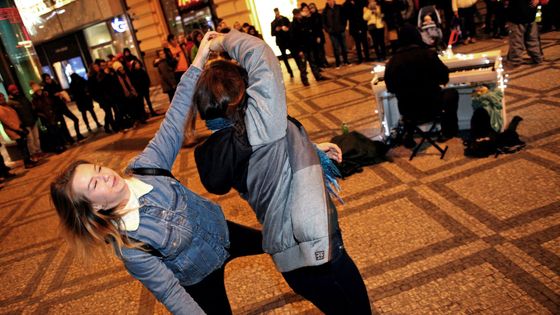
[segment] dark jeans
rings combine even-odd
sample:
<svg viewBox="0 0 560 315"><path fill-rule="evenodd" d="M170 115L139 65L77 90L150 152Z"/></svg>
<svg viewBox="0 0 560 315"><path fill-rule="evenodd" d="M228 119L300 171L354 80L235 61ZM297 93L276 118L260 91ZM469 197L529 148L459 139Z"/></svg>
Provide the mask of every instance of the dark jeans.
<svg viewBox="0 0 560 315"><path fill-rule="evenodd" d="M462 30L464 35L462 39L465 39L469 37L476 37L476 28L475 24L474 17L476 13L476 7L474 4L473 6L466 8L460 8L458 9L458 13L463 22L463 26Z"/></svg>
<svg viewBox="0 0 560 315"><path fill-rule="evenodd" d="M335 62L337 67L341 65L340 58L341 53L344 63L348 64L347 50L345 38L345 34L346 33L343 32L339 33L331 33L329 34L334 54L335 58Z"/></svg>
<svg viewBox="0 0 560 315"><path fill-rule="evenodd" d="M184 288L204 311L206 313L210 315L232 314L224 283L224 272L226 264L231 260L238 257L261 254L263 253L262 246L262 236L261 231L237 224L231 221L227 221L230 243L230 247L227 251L231 254L222 267L213 272L198 283L190 286L185 286Z"/></svg>
<svg viewBox="0 0 560 315"><path fill-rule="evenodd" d="M77 117L70 111L66 104L63 104L59 106L58 111L58 119L61 123L63 129L64 135L68 143L73 143L74 141L69 132L67 125L65 121L64 116L68 117L73 122L75 131L78 138L82 136L81 135L79 129L79 121Z"/></svg>
<svg viewBox="0 0 560 315"><path fill-rule="evenodd" d="M332 314L372 314L371 308L366 288L358 269L343 247L341 245L332 260L320 266L306 267L300 268L289 272L281 273L289 286L297 293L311 302L327 315Z"/></svg>
<svg viewBox="0 0 560 315"><path fill-rule="evenodd" d="M293 75L293 72L289 64L288 58L288 54L285 52L289 49L286 46L282 45L278 45L279 48L281 53L281 57L285 65L286 69L289 74Z"/></svg>
<svg viewBox="0 0 560 315"><path fill-rule="evenodd" d="M19 150L22 155L23 161L24 161L24 165L26 165L31 162L31 157L30 153L28 149L27 143L27 139L26 137L22 137L18 139L16 139L16 143Z"/></svg>
<svg viewBox="0 0 560 315"><path fill-rule="evenodd" d="M171 103L176 90L174 89L165 93L168 95L169 101Z"/></svg>
<svg viewBox="0 0 560 315"><path fill-rule="evenodd" d="M412 113L406 115L402 115L405 131L405 139L409 138L412 139L414 133L414 129L417 125L432 121L439 117L441 125L441 134L445 137L455 137L458 132L458 119L457 115L459 96L457 90L451 88L440 91L440 103L435 105L431 108L426 108L425 111Z"/></svg>
<svg viewBox="0 0 560 315"><path fill-rule="evenodd" d="M307 71L307 63L308 61L313 75L316 80L321 79L322 75L320 74L319 67L317 63L313 54L308 51L303 51L303 57L298 54L300 53L295 53L293 56L295 60L299 70L302 83L308 82Z"/></svg>
<svg viewBox="0 0 560 315"><path fill-rule="evenodd" d="M150 94L149 87L148 89L138 90L139 97L142 103L145 101L148 106L150 114L154 114L155 112L153 108L153 105L150 98Z"/></svg>
<svg viewBox="0 0 560 315"><path fill-rule="evenodd" d="M375 52L378 59L385 59L386 57L385 37L384 36L385 29L383 28L370 28L369 31L370 35L372 38Z"/></svg>
<svg viewBox="0 0 560 315"><path fill-rule="evenodd" d="M364 55L366 60L370 60L369 51L369 47L367 37L367 32L364 30L359 32L353 33L351 34L354 40L356 47L357 56L358 60L359 63L363 61L363 57ZM362 49L363 51L363 56L362 54Z"/></svg>
<svg viewBox="0 0 560 315"><path fill-rule="evenodd" d="M99 122L96 114L92 107L89 109L81 111L82 118L84 121L87 127L87 129L91 131L91 127L90 127L88 118L87 117L87 112L89 112L92 117L98 128L100 127L100 123Z"/></svg>

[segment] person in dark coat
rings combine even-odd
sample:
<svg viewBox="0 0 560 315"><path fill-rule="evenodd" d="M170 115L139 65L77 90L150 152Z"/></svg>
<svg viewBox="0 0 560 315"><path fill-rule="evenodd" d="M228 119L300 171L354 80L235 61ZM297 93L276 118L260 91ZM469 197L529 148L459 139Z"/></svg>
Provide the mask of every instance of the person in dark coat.
<svg viewBox="0 0 560 315"><path fill-rule="evenodd" d="M175 61L169 49L165 48L157 52L159 58L154 61L154 65L157 69L160 77L160 81L163 92L167 94L170 102L172 101L177 85L174 74L174 68L173 64Z"/></svg>
<svg viewBox="0 0 560 315"><path fill-rule="evenodd" d="M293 9L293 14L294 14L291 26L292 44L291 50L298 65L302 82L305 86L309 86L307 75L307 62L309 62L311 70L315 79L319 81L325 80L319 71L319 68L315 57L312 53L313 31L311 25L311 21L309 17L304 17L300 9ZM307 8L303 9L308 12Z"/></svg>
<svg viewBox="0 0 560 315"><path fill-rule="evenodd" d="M308 8L309 6L311 25L312 29L314 38L312 46L314 47L312 52L315 56L320 68L328 67L329 65L327 60L324 46L326 42L325 37L323 30L323 22L322 15L318 11L317 7L315 3L309 3Z"/></svg>
<svg viewBox="0 0 560 315"><path fill-rule="evenodd" d="M79 111L80 111L83 119L89 132L92 132L87 116L87 112L89 112L95 122L98 129L103 127L99 122L96 114L93 107L93 102L87 87L87 81L80 76L76 72L70 75L71 80L70 87L70 91Z"/></svg>
<svg viewBox="0 0 560 315"><path fill-rule="evenodd" d="M123 131L132 126L131 117L125 103L125 96L122 89L115 70L106 63L102 61L101 65L100 80L101 87L105 97L109 103L113 105L116 110L115 113L115 121L119 131Z"/></svg>
<svg viewBox="0 0 560 315"><path fill-rule="evenodd" d="M114 104L110 102L106 95L101 82L104 73L101 69L101 64L105 63L105 61L98 59L91 65L89 70L88 77L88 89L93 100L96 101L104 112L104 129L106 133L111 133L119 131L119 128L114 118L118 111Z"/></svg>
<svg viewBox="0 0 560 315"><path fill-rule="evenodd" d="M112 63L112 67L115 72L116 78L118 83L118 87L120 87L120 95L122 104L125 109L125 113L128 113L132 119L135 125L138 123L146 124L146 114L144 110L144 106L142 101L132 82L126 73L125 69L122 63L116 61Z"/></svg>
<svg viewBox="0 0 560 315"><path fill-rule="evenodd" d="M367 24L363 17L363 10L366 5L365 0L346 0L343 5L344 13L348 19L349 23L349 30L352 37L355 43L358 61L356 62L359 64L363 62L365 55L365 61L371 61L369 54L369 48L367 36Z"/></svg>
<svg viewBox="0 0 560 315"><path fill-rule="evenodd" d="M16 85L12 84L8 86L9 100L8 104L16 111L23 125L29 132L27 139L29 143L27 143L29 150L32 155L41 155L39 131L37 122L38 118L36 112L34 111L31 103L26 96L21 93Z"/></svg>
<svg viewBox="0 0 560 315"><path fill-rule="evenodd" d="M531 64L539 64L543 62L543 54L540 42L538 26L535 19L538 3L549 1L531 0L510 0L507 9L507 17L509 22L509 47L507 55L507 66L514 67L521 65L523 61L522 56L525 50L532 60Z"/></svg>
<svg viewBox="0 0 560 315"><path fill-rule="evenodd" d="M280 50L282 59L286 68L286 69L292 78L294 77L293 72L289 64L287 51L289 47L290 37L290 21L285 17L279 14L279 8L274 8L275 18L271 23L271 36L276 37L276 43Z"/></svg>
<svg viewBox="0 0 560 315"><path fill-rule="evenodd" d="M133 60L131 63L130 74L129 72L130 79L136 90L142 103L145 101L148 106L151 117L160 116L154 109L150 97L150 92L149 88L151 83L148 74L139 60Z"/></svg>
<svg viewBox="0 0 560 315"><path fill-rule="evenodd" d="M73 122L77 140L80 141L86 138L81 134L79 128L79 119L71 112L63 98L63 91L60 85L56 81L52 79L50 75L46 73L42 73L42 84L45 91L48 92L49 96L53 98L55 102L55 111L58 116L59 121L62 122L64 132L68 142L74 142L69 132L65 121L64 116L68 117Z"/></svg>
<svg viewBox="0 0 560 315"><path fill-rule="evenodd" d="M44 126L46 130L44 134L44 138L41 138L41 148L43 152L51 152L60 153L64 151L66 142L64 131L62 129L62 124L59 125L58 117L55 110L55 102L52 97L49 96L47 92L42 89L41 85L35 82L31 82L30 86L33 92L32 97L32 105L33 109L37 114L42 126Z"/></svg>
<svg viewBox="0 0 560 315"><path fill-rule="evenodd" d="M441 125L441 142L457 135L458 127L457 109L458 105L458 92L454 89L447 89L443 91L439 85L446 84L449 80L449 68L440 60L435 51L422 47L420 34L416 28L408 24L399 30L399 43L400 47L387 64L385 72L385 80L388 91L396 95L398 102L398 107L407 131L405 137L405 145L412 148L415 144L412 135L412 129L416 124L433 120L437 116L442 116Z"/></svg>
<svg viewBox="0 0 560 315"><path fill-rule="evenodd" d="M322 12L323 16L323 26L325 30L329 35L335 57L336 67L340 67L341 63L340 59L341 54L345 65L349 65L347 54L347 50L345 36L345 32L347 21L346 17L341 6L335 3L335 0L327 0L327 4Z"/></svg>

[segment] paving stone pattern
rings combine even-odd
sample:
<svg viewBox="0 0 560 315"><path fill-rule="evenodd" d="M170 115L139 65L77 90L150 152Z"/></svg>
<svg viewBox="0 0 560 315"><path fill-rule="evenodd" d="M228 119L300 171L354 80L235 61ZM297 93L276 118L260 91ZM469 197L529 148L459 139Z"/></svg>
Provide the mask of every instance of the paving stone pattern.
<svg viewBox="0 0 560 315"><path fill-rule="evenodd" d="M408 162L410 151L404 148L393 149L390 154L392 161L365 168L363 172L341 181L345 205L338 205L345 244L365 280L372 306L378 314L560 314L560 32L542 35L545 63L534 66L525 65L510 71L510 81L506 93L508 117L523 116L519 132L529 146L517 154L481 159L463 157L463 146L460 139L451 139L446 160L440 160L435 149L429 148ZM113 135L93 134L84 142L30 170L14 169L19 176L0 189L0 313L55 314L167 314L165 308L137 281L128 275L118 260L109 253L88 264L77 262L58 234L58 221L48 196L49 183L53 176L75 159L85 159L120 170L145 146L162 121L153 117L145 127ZM326 141L339 132L341 123L346 122L352 128L370 136L380 127L375 112L376 105L369 87L371 63L324 71L331 80L303 87L297 78L284 77L288 93L289 113L302 121L314 141ZM275 269L268 255L234 259L226 268L226 285L234 314L320 314L315 307L292 292ZM181 150L172 172L192 190L221 204L228 219L258 228L257 221L245 202L234 193L219 197L207 194L197 176L192 149ZM458 48L459 53L498 49L507 50L507 42L503 40L483 40L475 44ZM167 105L166 96L156 89L152 92L158 109L164 110ZM200 135L209 135L200 121L197 129Z"/></svg>

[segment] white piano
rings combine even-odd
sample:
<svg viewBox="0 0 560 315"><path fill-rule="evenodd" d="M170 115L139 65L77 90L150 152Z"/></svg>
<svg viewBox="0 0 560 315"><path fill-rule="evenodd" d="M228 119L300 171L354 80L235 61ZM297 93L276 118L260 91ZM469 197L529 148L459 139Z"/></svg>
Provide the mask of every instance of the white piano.
<svg viewBox="0 0 560 315"><path fill-rule="evenodd" d="M506 86L507 80L502 64L501 52L499 50L470 54L453 54L449 49L447 53L440 57L443 62L450 69L449 82L445 87L453 87L459 92L458 122L460 130L470 129L470 121L473 113L471 95L476 87L484 84L501 89L503 93ZM376 138L384 139L389 136L393 128L397 127L400 116L395 95L387 91L383 78L384 78L385 65L376 65L373 70L374 76L371 82L372 89L377 103L377 113L382 124L382 129ZM502 100L503 105L502 114L504 125L506 125L505 94Z"/></svg>

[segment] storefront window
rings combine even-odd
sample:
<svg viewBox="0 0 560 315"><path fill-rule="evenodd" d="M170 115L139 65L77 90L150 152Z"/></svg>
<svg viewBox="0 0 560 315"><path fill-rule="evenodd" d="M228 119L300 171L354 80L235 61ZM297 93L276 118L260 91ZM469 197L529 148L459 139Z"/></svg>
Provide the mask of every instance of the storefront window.
<svg viewBox="0 0 560 315"><path fill-rule="evenodd" d="M92 26L83 30L93 59L107 59L107 56L111 54L115 55L122 52L125 48L129 48L132 54L138 56L138 52L134 44L134 40L130 31L130 27L124 16L118 16L109 20Z"/></svg>
<svg viewBox="0 0 560 315"><path fill-rule="evenodd" d="M181 18L177 6L177 0L160 0L163 11L168 25L171 33L176 34L184 32L183 26L181 22Z"/></svg>
<svg viewBox="0 0 560 315"><path fill-rule="evenodd" d="M100 23L84 29L84 34L87 42L90 47L92 47L107 43L107 42L111 42L112 38L110 33L105 22Z"/></svg>
<svg viewBox="0 0 560 315"><path fill-rule="evenodd" d="M209 30L215 30L215 26L212 18L212 14L209 8L206 7L198 10L190 11L182 15L183 24L187 34L191 32L196 29L199 29L205 32Z"/></svg>
<svg viewBox="0 0 560 315"><path fill-rule="evenodd" d="M40 67L38 58L28 33L23 23L16 7L11 4L9 0L0 0L0 38L6 51L8 57L15 70L16 75L21 85L28 94L29 92L28 87L30 81L40 81L40 75L39 71Z"/></svg>

